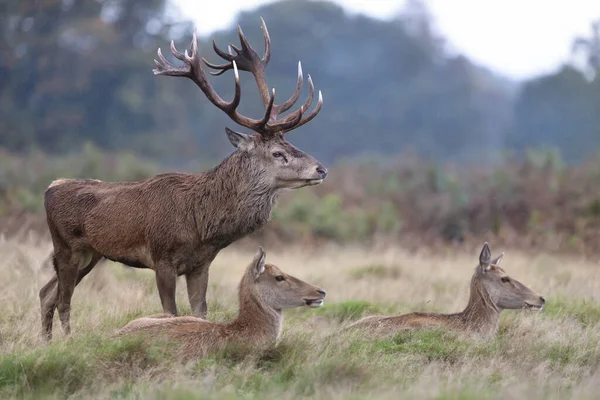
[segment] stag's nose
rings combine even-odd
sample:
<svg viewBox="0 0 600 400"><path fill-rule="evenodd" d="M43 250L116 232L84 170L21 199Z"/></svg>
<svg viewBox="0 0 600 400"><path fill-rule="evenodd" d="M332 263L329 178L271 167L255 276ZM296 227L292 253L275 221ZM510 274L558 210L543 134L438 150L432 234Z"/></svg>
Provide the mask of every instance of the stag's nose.
<svg viewBox="0 0 600 400"><path fill-rule="evenodd" d="M540 296L540 300L543 306L544 303L545 305L545 298L542 296Z"/></svg>
<svg viewBox="0 0 600 400"><path fill-rule="evenodd" d="M321 176L321 179L325 179L327 177L328 173L327 169L324 167L320 165L316 168L317 173Z"/></svg>
<svg viewBox="0 0 600 400"><path fill-rule="evenodd" d="M324 290L320 289L316 291L324 297L326 296L326 292Z"/></svg>

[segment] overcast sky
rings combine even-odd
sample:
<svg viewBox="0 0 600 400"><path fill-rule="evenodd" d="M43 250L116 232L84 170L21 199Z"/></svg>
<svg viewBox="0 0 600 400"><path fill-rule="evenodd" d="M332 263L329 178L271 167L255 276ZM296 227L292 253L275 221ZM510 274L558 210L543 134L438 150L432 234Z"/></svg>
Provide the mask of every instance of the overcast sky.
<svg viewBox="0 0 600 400"><path fill-rule="evenodd" d="M600 0L427 0L438 28L456 49L478 63L510 77L521 79L553 70L569 57L572 39L578 35L589 35L591 21L600 18ZM233 24L237 12L255 8L260 5L275 2L272 0L175 0L185 15L196 22L199 32L206 34ZM392 17L404 5L404 0L332 0L352 12L358 12L383 19ZM210 12L205 4L210 2Z"/></svg>

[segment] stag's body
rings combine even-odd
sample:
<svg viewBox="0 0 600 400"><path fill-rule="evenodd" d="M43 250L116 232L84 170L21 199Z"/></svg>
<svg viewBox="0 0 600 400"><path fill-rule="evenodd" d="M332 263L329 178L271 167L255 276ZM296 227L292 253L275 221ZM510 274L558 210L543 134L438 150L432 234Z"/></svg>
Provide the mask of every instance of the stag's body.
<svg viewBox="0 0 600 400"><path fill-rule="evenodd" d="M535 293L521 283L507 276L502 268L498 266L504 254L491 261L491 254L486 242L480 256L480 264L477 268L471 280L469 303L462 312L451 314L428 313L418 312L397 316L368 316L349 326L348 329L361 328L375 334L388 334L403 330L428 328L435 329L444 329L487 336L492 336L498 332L500 314L503 309L534 308L541 310L545 301L539 294Z"/></svg>
<svg viewBox="0 0 600 400"><path fill-rule="evenodd" d="M283 320L281 309L305 305L317 307L322 305L325 292L319 288L301 281L282 272L274 265L264 263L264 252L259 248L259 252L248 268L239 285L239 312L236 319L228 323L215 323L194 317L172 317L168 315L159 315L136 319L118 331L116 335L138 335L148 339L163 339L175 344L178 354L185 358L199 358L230 343L235 342L253 346L257 346L276 340L281 333ZM275 277L283 277L283 281L277 281Z"/></svg>
<svg viewBox="0 0 600 400"><path fill-rule="evenodd" d="M313 158L288 143L282 135L312 120L322 106L321 94L316 108L308 115L304 115L313 98L314 87L309 76L309 98L302 107L280 120L278 115L292 107L299 96L302 84L302 73L299 65L297 88L291 98L281 105L274 104L274 94L269 96L263 72L269 58L269 36L263 21L266 51L262 60L250 47L240 29L241 48L236 56L223 53L215 46L216 52L231 63L221 65L205 64L222 72L232 68L235 73L236 94L232 102L225 102L214 91L208 82L200 65L195 34L191 46L192 55L179 53L171 44L173 54L185 64L177 67L167 62L159 51L155 74L188 77L199 86L211 102L224 111L236 122L254 131L253 136L226 130L229 140L238 149L212 170L196 174L172 173L163 174L138 182L103 182L96 180L59 179L51 184L45 194L45 205L48 223L54 246L54 263L56 274L40 291L43 330L47 338L51 337L54 310L58 309L65 333L70 333L70 302L75 287L103 257L132 267L153 269L156 273L157 285L164 312L177 316L175 289L177 276L185 275L192 312L199 317L205 317L209 265L219 251L238 239L259 229L268 221L278 193L283 190L318 184L327 176L327 170ZM236 109L241 99L237 60L241 69L253 73L263 99L266 115L257 121L239 114Z"/></svg>

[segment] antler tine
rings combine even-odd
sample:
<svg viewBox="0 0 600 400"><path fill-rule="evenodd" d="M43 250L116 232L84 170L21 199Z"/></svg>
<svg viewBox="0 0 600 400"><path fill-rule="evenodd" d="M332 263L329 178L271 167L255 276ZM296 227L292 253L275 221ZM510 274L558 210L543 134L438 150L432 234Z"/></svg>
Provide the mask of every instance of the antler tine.
<svg viewBox="0 0 600 400"><path fill-rule="evenodd" d="M311 113L300 120L297 125L294 126L294 129L299 127L307 123L316 117L316 116L320 111L322 107L323 103L323 98L322 93L319 89L319 96L317 104ZM284 134L288 132L289 131L285 131Z"/></svg>
<svg viewBox="0 0 600 400"><path fill-rule="evenodd" d="M269 101L265 110L264 118L260 121L261 129L265 128L267 124L270 120L271 119L274 105L275 95L275 88L272 88L272 93L269 99Z"/></svg>
<svg viewBox="0 0 600 400"><path fill-rule="evenodd" d="M219 70L217 71L209 71L210 74L214 76L218 76L230 69L232 69L232 63L222 64L215 64L211 63L204 58L201 59L204 63L204 64L211 68Z"/></svg>
<svg viewBox="0 0 600 400"><path fill-rule="evenodd" d="M318 101L315 107L311 113L305 116L304 114L312 102L314 95L314 85L309 74L308 78L309 86L309 95L307 100L298 111L290 115L277 125L283 135L284 134L305 124L314 119L321 109L323 104L323 96L320 90L318 94Z"/></svg>
<svg viewBox="0 0 600 400"><path fill-rule="evenodd" d="M173 39L170 43L170 49L173 55L178 59L185 62L185 58L183 54L181 53L175 48L174 42Z"/></svg>
<svg viewBox="0 0 600 400"><path fill-rule="evenodd" d="M238 34L240 41L242 47L239 49L232 45L238 54L242 51L253 51L244 34L240 25L238 25Z"/></svg>
<svg viewBox="0 0 600 400"><path fill-rule="evenodd" d="M231 118L230 112L231 113L235 113L236 115L240 115L236 112L237 107L239 104L241 100L241 88L239 74L236 63L237 62L233 61L234 76L235 84L235 91L234 98L230 103L229 112L226 111ZM232 117L234 120L236 119Z"/></svg>
<svg viewBox="0 0 600 400"><path fill-rule="evenodd" d="M230 62L231 62L234 60L235 56L231 54L226 53L217 47L216 42L214 38L212 41L214 51L222 58Z"/></svg>
<svg viewBox="0 0 600 400"><path fill-rule="evenodd" d="M309 108L313 101L314 95L314 85L311 77L309 73L308 77L309 91L309 95L306 101L301 107L303 111L303 113Z"/></svg>
<svg viewBox="0 0 600 400"><path fill-rule="evenodd" d="M261 16L261 28L263 32L264 39L265 45L265 51L262 60L266 65L269 62L271 54L270 39L270 38L266 24L263 18Z"/></svg>
<svg viewBox="0 0 600 400"><path fill-rule="evenodd" d="M309 90L309 94L307 99L305 103L298 109L284 118L273 126L278 130L286 130L294 126L296 124L290 124L291 121L296 121L296 123L299 123L304 113L307 109L312 103L314 96L314 85L309 74L308 76Z"/></svg>
<svg viewBox="0 0 600 400"><path fill-rule="evenodd" d="M297 85L295 90L291 97L288 100L277 107L277 115L278 115L290 109L295 103L299 97L302 89L303 81L303 76L301 63L299 60L298 65L298 72Z"/></svg>

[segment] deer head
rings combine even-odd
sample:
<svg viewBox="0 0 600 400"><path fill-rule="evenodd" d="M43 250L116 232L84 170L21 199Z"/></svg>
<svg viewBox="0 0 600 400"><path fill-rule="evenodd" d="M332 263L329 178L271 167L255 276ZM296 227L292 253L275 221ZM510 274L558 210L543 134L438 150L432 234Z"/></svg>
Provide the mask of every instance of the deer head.
<svg viewBox="0 0 600 400"><path fill-rule="evenodd" d="M251 157L265 176L271 179L274 187L282 189L288 188L292 189L321 183L327 175L327 169L312 157L298 149L285 140L285 134L305 124L314 118L320 112L323 102L322 94L319 90L317 106L309 113L305 114L314 99L314 84L308 75L309 97L301 107L282 118L277 118L283 113L291 109L299 98L303 83L302 67L299 62L296 89L289 99L280 104L275 104L275 89L269 90L265 77L265 69L270 59L270 38L265 22L260 18L265 44L265 52L262 58L250 45L240 27L237 28L242 48L230 45L227 53L218 48L213 39L213 47L216 53L227 62L223 64L213 64L198 55L197 35L195 30L189 51L180 54L171 41L171 53L185 64L178 66L173 65L164 58L159 47L157 52L159 60L154 60L157 68L153 70L155 75L180 76L189 78L197 84L209 100L217 107L226 113L234 122L253 131L250 135L237 132L226 128L226 132L230 141L237 150ZM262 118L254 119L240 114L237 110L241 97L239 70L250 72L254 76L265 111ZM231 68L234 72L235 88L234 98L229 102L222 99L211 86L203 70L202 63L215 70L212 75L220 75Z"/></svg>
<svg viewBox="0 0 600 400"><path fill-rule="evenodd" d="M541 310L545 302L544 298L530 289L520 282L508 276L505 272L499 265L504 255L504 252L492 261L490 247L485 243L479 257L479 263L476 273L477 278L485 288L491 299L498 308L503 309L516 309L527 308Z"/></svg>
<svg viewBox="0 0 600 400"><path fill-rule="evenodd" d="M326 292L320 288L307 283L285 273L273 264L265 264L266 254L260 246L255 256L247 271L247 280L248 284L254 286L255 291L260 297L263 303L270 308L277 310L302 306L305 305L312 308L320 307L324 302Z"/></svg>

